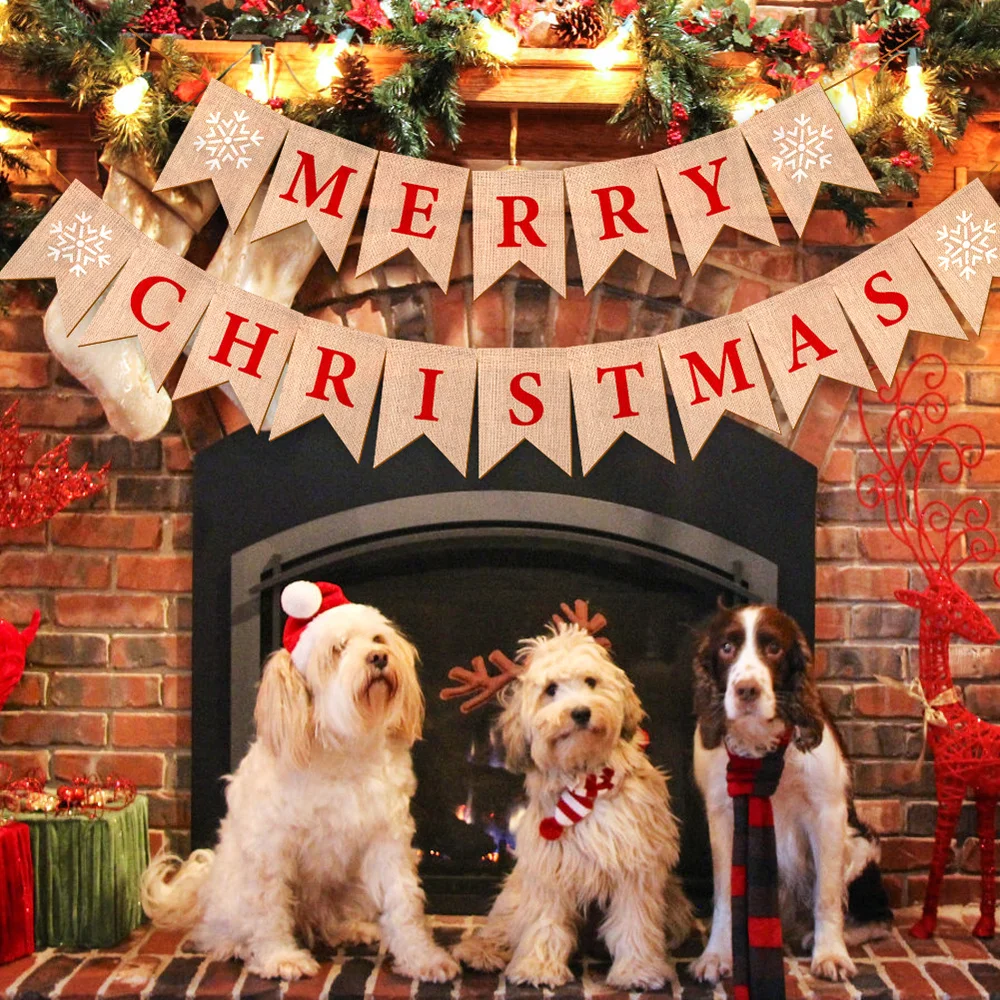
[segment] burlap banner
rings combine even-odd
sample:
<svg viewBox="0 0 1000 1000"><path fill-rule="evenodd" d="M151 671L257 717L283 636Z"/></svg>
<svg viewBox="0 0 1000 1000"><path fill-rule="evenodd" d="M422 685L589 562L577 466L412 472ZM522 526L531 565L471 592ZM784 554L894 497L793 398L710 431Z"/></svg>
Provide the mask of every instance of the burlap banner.
<svg viewBox="0 0 1000 1000"><path fill-rule="evenodd" d="M674 459L662 364L657 343L651 339L634 339L572 348L568 350L574 406L583 474L587 474L622 434L627 433L669 461Z"/></svg>
<svg viewBox="0 0 1000 1000"><path fill-rule="evenodd" d="M153 188L153 192L211 178L231 228L236 229L273 162L288 129L288 121L283 116L216 80L212 79Z"/></svg>
<svg viewBox="0 0 1000 1000"><path fill-rule="evenodd" d="M992 278L1000 275L1000 208L978 178L909 226L905 232L974 330L978 332L982 324Z"/></svg>
<svg viewBox="0 0 1000 1000"><path fill-rule="evenodd" d="M291 121L287 137L269 185L252 237L256 240L305 221L309 224L335 269L339 269L378 155L375 150Z"/></svg>
<svg viewBox="0 0 1000 1000"><path fill-rule="evenodd" d="M455 249L461 223L469 172L466 168L436 163L384 152L379 157L357 268L358 274L363 273L405 250L410 250L443 291L447 292Z"/></svg>
<svg viewBox="0 0 1000 1000"><path fill-rule="evenodd" d="M58 303L67 333L71 333L126 262L137 245L150 242L130 223L125 220L79 181L73 181L0 272L0 280L55 278L58 295Z"/></svg>
<svg viewBox="0 0 1000 1000"><path fill-rule="evenodd" d="M297 329L303 318L301 314L240 289L219 284L202 320L173 397L177 399L229 382L253 428L259 432L279 381Z"/></svg>
<svg viewBox="0 0 1000 1000"><path fill-rule="evenodd" d="M571 391L567 351L556 349L485 349L478 352L478 400L479 476L483 476L523 441L529 441L568 475L572 475Z"/></svg>
<svg viewBox="0 0 1000 1000"><path fill-rule="evenodd" d="M516 263L522 263L563 296L566 289L566 266L564 184L562 171L516 169L473 173L473 247L474 297L478 297Z"/></svg>
<svg viewBox="0 0 1000 1000"><path fill-rule="evenodd" d="M744 138L739 130L734 128L665 150L654 155L660 177L691 273L697 271L724 225L776 245L778 241Z"/></svg>
<svg viewBox="0 0 1000 1000"><path fill-rule="evenodd" d="M270 438L275 439L320 416L325 416L356 462L360 459L382 373L386 340L335 324L303 317L298 326L270 432Z"/></svg>
<svg viewBox="0 0 1000 1000"><path fill-rule="evenodd" d="M878 193L878 188L828 97L820 86L811 86L755 115L740 127L796 232L802 235L821 183L828 183Z"/></svg>
<svg viewBox="0 0 1000 1000"><path fill-rule="evenodd" d="M753 306L744 312L782 405L791 424L796 425L821 374L862 388L875 389L870 374L828 278L824 276Z"/></svg>
<svg viewBox="0 0 1000 1000"><path fill-rule="evenodd" d="M476 382L476 352L472 349L394 340L388 342L377 439L374 462L376 466L390 458L422 435L426 436L462 474L466 476Z"/></svg>
<svg viewBox="0 0 1000 1000"><path fill-rule="evenodd" d="M961 327L934 281L930 277L919 256L904 233L900 233L867 251L829 274L827 279L886 383L892 381L909 332L914 330L956 339L966 339Z"/></svg>
<svg viewBox="0 0 1000 1000"><path fill-rule="evenodd" d="M144 240L122 269L80 340L81 347L133 337L138 339L146 364L157 389L161 386L181 353L216 290L217 282L204 271L170 250L151 240Z"/></svg>
<svg viewBox="0 0 1000 1000"><path fill-rule="evenodd" d="M666 333L656 337L692 459L696 456L726 410L777 433L779 429L761 367L746 320L739 313Z"/></svg>
<svg viewBox="0 0 1000 1000"><path fill-rule="evenodd" d="M654 157L646 156L592 164L566 169L564 174L584 292L588 294L619 255L626 250L672 277L675 271Z"/></svg>

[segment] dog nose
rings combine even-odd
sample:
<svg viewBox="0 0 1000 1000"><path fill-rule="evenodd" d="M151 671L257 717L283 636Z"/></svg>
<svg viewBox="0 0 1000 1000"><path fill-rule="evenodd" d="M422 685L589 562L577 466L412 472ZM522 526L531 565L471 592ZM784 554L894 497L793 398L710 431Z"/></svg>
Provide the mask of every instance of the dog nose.
<svg viewBox="0 0 1000 1000"><path fill-rule="evenodd" d="M754 702L761 695L761 690L758 684L753 681L747 681L737 684L735 689L737 697L742 701L748 703Z"/></svg>
<svg viewBox="0 0 1000 1000"><path fill-rule="evenodd" d="M367 658L368 665L379 671L384 670L388 664L388 654L384 651L372 651Z"/></svg>
<svg viewBox="0 0 1000 1000"><path fill-rule="evenodd" d="M589 721L591 717L591 709L584 707L578 707L571 711L571 717L576 724L580 726L586 725Z"/></svg>

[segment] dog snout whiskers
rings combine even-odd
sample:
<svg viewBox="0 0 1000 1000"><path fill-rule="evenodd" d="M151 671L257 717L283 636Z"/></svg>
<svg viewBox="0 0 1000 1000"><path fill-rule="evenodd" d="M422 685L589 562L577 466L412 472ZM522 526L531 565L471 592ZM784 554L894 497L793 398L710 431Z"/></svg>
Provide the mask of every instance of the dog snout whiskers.
<svg viewBox="0 0 1000 1000"><path fill-rule="evenodd" d="M756 701L761 695L761 689L757 682L753 681L744 681L737 684L735 690L737 697L744 703L750 704Z"/></svg>
<svg viewBox="0 0 1000 1000"><path fill-rule="evenodd" d="M579 726L584 726L589 723L591 716L591 710L586 707L579 707L572 710L570 714L573 721Z"/></svg>
<svg viewBox="0 0 1000 1000"><path fill-rule="evenodd" d="M375 669L380 671L385 670L388 664L388 654L384 651L373 651L367 655L367 661L368 665Z"/></svg>

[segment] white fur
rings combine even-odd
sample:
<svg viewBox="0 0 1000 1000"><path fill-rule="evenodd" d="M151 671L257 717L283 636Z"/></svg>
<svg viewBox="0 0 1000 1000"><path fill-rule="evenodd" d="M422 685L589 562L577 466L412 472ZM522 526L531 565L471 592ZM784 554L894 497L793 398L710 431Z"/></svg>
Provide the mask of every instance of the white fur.
<svg viewBox="0 0 1000 1000"><path fill-rule="evenodd" d="M483 927L456 947L454 954L468 965L485 971L505 968L508 981L558 987L572 978L568 963L576 943L578 925L589 904L598 903L606 909L600 932L614 957L607 983L616 988L658 989L674 976L666 955L667 939L683 940L690 918L687 902L672 875L679 853L679 830L670 809L665 778L631 739L644 713L630 681L595 640L577 626L562 626L552 634L526 643L521 658L526 668L508 696L500 725L511 768L526 771L528 805L517 831L517 861ZM598 798L592 813L551 842L539 835L539 823L552 815L561 792L607 764L625 777L615 792ZM571 711L588 707L592 717L584 727L573 721ZM545 693L550 683L557 686L554 694Z"/></svg>
<svg viewBox="0 0 1000 1000"><path fill-rule="evenodd" d="M424 705L416 674L416 652L375 608L344 604L317 618L315 640L304 674L294 667L286 651L275 652L266 664L256 704L257 738L227 786L227 806L215 852L198 851L178 869L179 859L161 855L153 861L143 878L143 907L156 925L176 928L193 927L193 942L217 958L239 957L257 975L290 979L316 974L319 966L306 947L318 938L332 945L376 937L375 921L401 975L442 982L458 974L455 961L433 942L424 918L424 895L418 883L409 803L416 786L408 749L420 734Z"/></svg>

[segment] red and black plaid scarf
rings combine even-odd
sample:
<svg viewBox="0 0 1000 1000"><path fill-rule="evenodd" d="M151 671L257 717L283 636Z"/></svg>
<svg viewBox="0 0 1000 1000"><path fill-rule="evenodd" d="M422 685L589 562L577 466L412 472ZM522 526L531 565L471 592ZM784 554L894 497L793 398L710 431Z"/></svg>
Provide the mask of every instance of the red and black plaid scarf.
<svg viewBox="0 0 1000 1000"><path fill-rule="evenodd" d="M734 1000L784 1000L785 994L782 935L777 884L778 874L773 814L770 798L776 790L783 770L785 753L791 733L787 732L776 749L761 758L742 757L729 752L726 787L733 801L734 827L731 878L731 897Z"/></svg>

